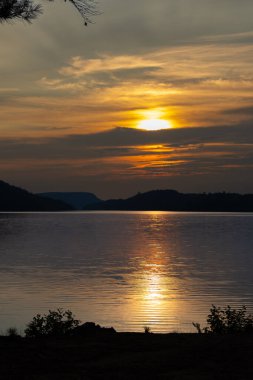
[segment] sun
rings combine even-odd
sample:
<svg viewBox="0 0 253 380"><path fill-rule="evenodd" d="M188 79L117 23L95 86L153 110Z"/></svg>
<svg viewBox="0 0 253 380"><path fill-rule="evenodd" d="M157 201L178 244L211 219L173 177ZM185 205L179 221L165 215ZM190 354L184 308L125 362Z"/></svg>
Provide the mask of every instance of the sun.
<svg viewBox="0 0 253 380"><path fill-rule="evenodd" d="M172 128L172 126L170 122L166 120L162 119L155 118L153 119L149 119L140 121L138 124L138 129L144 129L142 130L152 131L163 130Z"/></svg>
<svg viewBox="0 0 253 380"><path fill-rule="evenodd" d="M167 111L166 113L165 110L161 108L157 108L153 109L144 110L140 113L140 117L137 126L138 129L140 129L148 131L153 131L164 130L172 128L173 127L172 123L166 118Z"/></svg>

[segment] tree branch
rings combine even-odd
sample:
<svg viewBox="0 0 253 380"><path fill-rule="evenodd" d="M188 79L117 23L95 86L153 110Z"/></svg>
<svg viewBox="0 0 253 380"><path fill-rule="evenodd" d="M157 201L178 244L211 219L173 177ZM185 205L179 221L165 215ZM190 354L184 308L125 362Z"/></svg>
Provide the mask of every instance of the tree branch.
<svg viewBox="0 0 253 380"><path fill-rule="evenodd" d="M32 0L0 0L0 22L9 21L20 19L25 21L30 22L39 16L42 12L42 8L41 4L37 4ZM92 22L91 17L101 13L97 10L97 2L94 0L67 0L71 2L81 15L84 20L85 25Z"/></svg>

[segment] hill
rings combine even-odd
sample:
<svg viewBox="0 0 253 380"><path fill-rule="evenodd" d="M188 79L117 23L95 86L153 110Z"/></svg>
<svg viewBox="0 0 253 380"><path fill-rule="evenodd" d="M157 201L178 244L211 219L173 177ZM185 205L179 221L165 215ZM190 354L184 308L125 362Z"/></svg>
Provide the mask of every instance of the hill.
<svg viewBox="0 0 253 380"><path fill-rule="evenodd" d="M44 193L40 193L37 195L45 197L49 199L59 200L68 204L73 208L77 210L81 210L86 206L90 204L96 203L102 201L98 198L97 198L95 194L87 192L48 192Z"/></svg>
<svg viewBox="0 0 253 380"><path fill-rule="evenodd" d="M17 187L10 185L4 181L0 181L0 211L62 211L71 210L72 207L60 201L57 201L39 196Z"/></svg>
<svg viewBox="0 0 253 380"><path fill-rule="evenodd" d="M192 193L186 194L178 192L174 190L155 190L144 193L139 193L136 195L127 199L114 199L87 206L84 208L87 210L121 210L172 211L202 211L231 212L253 212L253 194L248 194L244 195L233 193L200 193L202 194Z"/></svg>

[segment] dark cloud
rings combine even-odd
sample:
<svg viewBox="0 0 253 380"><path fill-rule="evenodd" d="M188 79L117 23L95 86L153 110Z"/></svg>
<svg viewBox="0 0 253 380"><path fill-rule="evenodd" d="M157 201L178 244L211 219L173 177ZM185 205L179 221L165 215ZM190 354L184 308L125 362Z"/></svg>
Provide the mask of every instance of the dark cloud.
<svg viewBox="0 0 253 380"><path fill-rule="evenodd" d="M223 111L224 114L233 115L251 116L253 117L253 104L252 106L242 107L235 108L226 110Z"/></svg>
<svg viewBox="0 0 253 380"><path fill-rule="evenodd" d="M18 159L23 158L39 159L43 158L48 159L54 159L58 158L73 159L89 157L94 157L113 156L129 154L138 146L152 146L156 144L160 144L168 148L170 147L177 148L196 146L200 149L203 144L224 144L223 149L227 149L227 146L232 146L232 150L236 153L241 149L239 145L244 145L253 144L253 128L251 124L250 125L228 126L218 126L191 128L179 128L157 131L146 131L135 129L121 127L98 133L82 135L71 135L62 137L44 138L25 138L0 140L0 159ZM214 151L220 148L222 145L217 146L213 145L211 149Z"/></svg>
<svg viewBox="0 0 253 380"><path fill-rule="evenodd" d="M187 128L153 132L148 132L126 128L118 128L99 133L84 135L72 135L59 138L0 140L0 155L1 161L0 170L2 179L35 191L53 191L82 190L95 192L102 198L118 197L131 195L138 191L144 191L157 188L173 188L183 191L230 191L253 192L253 178L251 174L253 167L253 139L252 126L240 126L230 127Z"/></svg>

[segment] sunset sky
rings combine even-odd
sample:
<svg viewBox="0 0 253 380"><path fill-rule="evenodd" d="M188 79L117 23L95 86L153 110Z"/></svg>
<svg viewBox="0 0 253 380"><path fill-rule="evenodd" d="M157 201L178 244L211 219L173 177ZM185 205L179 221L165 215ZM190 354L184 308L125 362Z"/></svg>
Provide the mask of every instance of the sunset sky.
<svg viewBox="0 0 253 380"><path fill-rule="evenodd" d="M99 7L103 14L94 18L95 23L85 27L81 17L71 4L58 0L53 2L42 1L45 13L30 25L23 22L0 24L0 159L0 179L35 192L48 191L90 191L102 198L131 196L137 192L160 188L173 189L185 192L220 191L253 192L253 0L100 0ZM167 128L156 132L142 129L152 129Z"/></svg>

